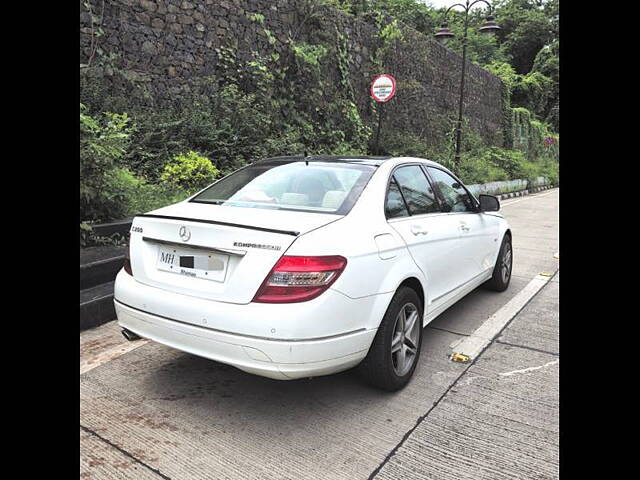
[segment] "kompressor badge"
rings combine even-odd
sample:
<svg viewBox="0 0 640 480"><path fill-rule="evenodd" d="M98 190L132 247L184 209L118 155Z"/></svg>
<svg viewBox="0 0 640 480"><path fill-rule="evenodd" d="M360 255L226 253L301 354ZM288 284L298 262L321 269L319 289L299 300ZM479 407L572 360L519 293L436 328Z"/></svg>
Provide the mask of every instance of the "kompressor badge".
<svg viewBox="0 0 640 480"><path fill-rule="evenodd" d="M273 250L277 251L281 250L282 247L280 246L264 244L249 243L241 242L234 242L234 246L248 248L255 248Z"/></svg>

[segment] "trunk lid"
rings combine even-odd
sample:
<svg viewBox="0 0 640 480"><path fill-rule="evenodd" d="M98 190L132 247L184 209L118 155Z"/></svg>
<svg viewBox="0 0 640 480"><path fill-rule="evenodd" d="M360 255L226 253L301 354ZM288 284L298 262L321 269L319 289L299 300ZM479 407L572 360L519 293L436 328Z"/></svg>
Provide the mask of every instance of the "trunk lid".
<svg viewBox="0 0 640 480"><path fill-rule="evenodd" d="M186 201L134 217L130 245L132 270L137 281L152 286L192 296L230 303L245 304L250 302L270 270L298 236L342 218L341 216L329 214L227 206L197 203Z"/></svg>

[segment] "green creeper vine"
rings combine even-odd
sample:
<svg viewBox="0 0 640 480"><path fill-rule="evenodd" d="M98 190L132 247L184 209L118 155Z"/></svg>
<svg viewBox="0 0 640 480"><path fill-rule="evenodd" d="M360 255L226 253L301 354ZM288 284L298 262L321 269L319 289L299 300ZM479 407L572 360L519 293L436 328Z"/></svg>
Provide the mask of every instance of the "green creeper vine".
<svg viewBox="0 0 640 480"><path fill-rule="evenodd" d="M371 61L381 69L384 68L385 59L387 55L396 42L404 40L404 36L399 27L398 19L393 19L391 22L385 23L385 16L380 12L376 12L375 23L378 30L377 36L378 40L378 45L371 58Z"/></svg>
<svg viewBox="0 0 640 480"><path fill-rule="evenodd" d="M95 14L90 1L87 0L82 3L87 10L91 18L91 25L90 29L91 31L90 52L88 57L87 64L81 64L80 67L89 67L96 53L100 55L104 52L98 46L98 39L104 35L104 31L102 27L102 22L104 15L105 2L102 0L101 12L99 16Z"/></svg>
<svg viewBox="0 0 640 480"><path fill-rule="evenodd" d="M501 84L502 104L502 118L503 140L503 146L506 148L512 148L514 143L513 120L513 115L510 98L510 89L504 82Z"/></svg>
<svg viewBox="0 0 640 480"><path fill-rule="evenodd" d="M263 27L264 27L262 30L266 37L269 44L274 45L278 39L273 35L272 31L265 27L265 15L258 13L253 13L251 14L247 14L247 18L251 21L256 23Z"/></svg>
<svg viewBox="0 0 640 480"><path fill-rule="evenodd" d="M347 36L341 33L336 26L336 48L338 69L340 76L340 84L343 89L348 92L350 98L355 100L355 96L350 78L350 70L349 66L351 58L348 46L348 40Z"/></svg>
<svg viewBox="0 0 640 480"><path fill-rule="evenodd" d="M328 49L323 45L312 45L305 42L295 42L290 37L289 41L289 45L296 57L305 63L317 69L319 68L321 59L327 55Z"/></svg>

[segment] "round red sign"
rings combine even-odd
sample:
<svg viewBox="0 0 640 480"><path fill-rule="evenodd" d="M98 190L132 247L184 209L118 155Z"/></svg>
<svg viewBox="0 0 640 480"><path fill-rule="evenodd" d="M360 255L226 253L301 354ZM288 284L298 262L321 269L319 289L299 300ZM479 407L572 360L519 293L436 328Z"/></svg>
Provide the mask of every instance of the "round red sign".
<svg viewBox="0 0 640 480"><path fill-rule="evenodd" d="M375 101L380 102L386 102L393 98L396 92L396 79L392 76L387 74L383 74L375 77L372 82L370 92Z"/></svg>

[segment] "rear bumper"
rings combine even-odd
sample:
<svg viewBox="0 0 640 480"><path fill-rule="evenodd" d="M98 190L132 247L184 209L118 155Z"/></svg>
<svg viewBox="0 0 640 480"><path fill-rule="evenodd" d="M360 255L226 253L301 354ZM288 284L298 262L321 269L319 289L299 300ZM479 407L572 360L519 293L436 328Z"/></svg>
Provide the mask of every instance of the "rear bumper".
<svg viewBox="0 0 640 480"><path fill-rule="evenodd" d="M171 290L143 284L121 270L116 279L114 289L114 298L119 302L137 310L183 323L216 331L227 332L235 335L287 341L310 340L341 335L354 331L377 329L394 293L386 293L357 298L351 298L330 288L317 298L306 302L281 304L252 303L238 304L216 301L178 293Z"/></svg>
<svg viewBox="0 0 640 480"><path fill-rule="evenodd" d="M319 339L287 341L253 337L218 331L173 320L139 310L114 300L119 325L132 331L140 336L177 349L236 367L246 372L276 379L285 380L330 374L345 370L358 364L366 355L376 333L375 329L364 329L356 332Z"/></svg>

